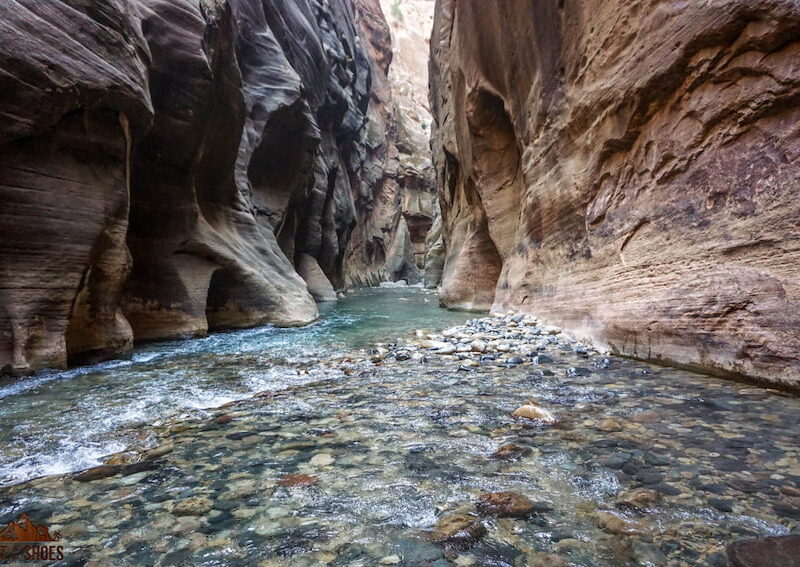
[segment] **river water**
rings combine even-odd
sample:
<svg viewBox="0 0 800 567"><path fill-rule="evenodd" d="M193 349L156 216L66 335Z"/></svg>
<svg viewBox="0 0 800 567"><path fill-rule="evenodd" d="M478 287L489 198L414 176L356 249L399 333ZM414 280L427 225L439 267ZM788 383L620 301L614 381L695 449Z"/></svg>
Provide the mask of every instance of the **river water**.
<svg viewBox="0 0 800 567"><path fill-rule="evenodd" d="M371 361L362 349L376 342L412 341L413 328L440 329L463 323L471 316L439 310L436 295L413 288L361 291L327 308L320 323L304 329L261 329L218 334L205 339L157 344L137 350L132 359L64 372L46 373L1 387L0 522L6 523L24 512L62 534L67 558L57 565L262 566L556 566L568 565L588 567L725 565L722 550L728 542L744 537L787 534L800 522L800 399L768 390L607 356L565 340L548 339L538 349L552 360L524 358L521 364L470 355L411 357L418 349L389 346L393 354ZM481 494L509 490L535 501L535 511L522 517L484 517L474 507ZM487 533L476 542L441 545L429 541L438 521L459 512L482 523ZM514 409L531 399L555 412L559 423L549 427L510 417ZM104 455L126 450L112 459L115 474L80 477L64 474L98 464ZM481 332L514 339L502 322L471 322ZM510 442L525 452L506 461L492 454ZM158 447L143 459L138 452Z"/></svg>
<svg viewBox="0 0 800 567"><path fill-rule="evenodd" d="M203 415L203 410L251 396L257 392L299 384L317 378L319 372L309 375L300 367L380 341L390 341L418 327L444 327L466 321L468 315L439 309L437 295L414 288L385 288L360 291L337 303L320 304L321 321L304 328L284 329L270 327L210 335L202 339L156 343L138 349L129 360L117 360L67 371L54 371L0 385L0 485L83 469L101 462L101 457L144 442L139 426Z"/></svg>

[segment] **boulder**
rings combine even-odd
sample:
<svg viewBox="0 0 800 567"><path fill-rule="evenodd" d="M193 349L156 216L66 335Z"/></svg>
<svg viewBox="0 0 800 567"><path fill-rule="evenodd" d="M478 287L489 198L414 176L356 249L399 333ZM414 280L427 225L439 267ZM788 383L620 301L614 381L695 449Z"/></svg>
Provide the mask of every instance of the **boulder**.
<svg viewBox="0 0 800 567"><path fill-rule="evenodd" d="M531 404L527 404L518 408L513 412L512 416L523 418L550 425L556 423L557 419L555 415L547 409Z"/></svg>

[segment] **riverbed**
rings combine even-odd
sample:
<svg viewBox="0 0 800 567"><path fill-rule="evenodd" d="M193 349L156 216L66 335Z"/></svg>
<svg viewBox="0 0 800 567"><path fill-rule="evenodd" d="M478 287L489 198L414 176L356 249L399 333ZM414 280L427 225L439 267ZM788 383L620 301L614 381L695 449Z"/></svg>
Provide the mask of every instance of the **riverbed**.
<svg viewBox="0 0 800 567"><path fill-rule="evenodd" d="M462 566L570 565L583 567L724 565L723 546L739 538L788 534L800 523L800 401L796 397L743 384L609 356L523 318L485 319L439 309L436 295L415 288L361 291L327 308L320 323L304 329L261 329L219 334L203 339L158 344L136 350L131 359L63 372L44 373L0 388L2 429L0 519L4 524L23 513L61 533L66 558L61 565L336 566L409 565ZM531 504L524 514L489 513L479 505L486 493L511 492ZM555 416L554 423L514 417L511 413L524 404L535 404ZM504 345L501 352L490 354L460 348L477 337ZM468 518L467 537L443 537L448 518ZM100 464L111 452L110 466L87 473L73 473ZM442 341L459 347L445 351L429 347Z"/></svg>

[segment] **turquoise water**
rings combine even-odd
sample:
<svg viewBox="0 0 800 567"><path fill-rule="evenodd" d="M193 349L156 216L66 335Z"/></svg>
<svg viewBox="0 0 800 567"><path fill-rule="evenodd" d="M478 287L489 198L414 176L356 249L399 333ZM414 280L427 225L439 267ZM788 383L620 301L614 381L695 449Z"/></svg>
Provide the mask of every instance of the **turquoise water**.
<svg viewBox="0 0 800 567"><path fill-rule="evenodd" d="M469 316L440 309L437 295L415 288L392 288L357 291L336 303L320 304L321 319L309 327L284 329L270 327L214 334L206 338L158 343L138 348L129 360L117 360L67 371L51 371L0 385L0 485L78 470L100 463L102 457L132 446L146 445L150 440L140 432L142 424L160 424L167 420L185 418L266 389L276 389L306 382L327 372L319 368L306 375L300 367L378 341L390 341L414 329L429 326L441 327L461 323Z"/></svg>

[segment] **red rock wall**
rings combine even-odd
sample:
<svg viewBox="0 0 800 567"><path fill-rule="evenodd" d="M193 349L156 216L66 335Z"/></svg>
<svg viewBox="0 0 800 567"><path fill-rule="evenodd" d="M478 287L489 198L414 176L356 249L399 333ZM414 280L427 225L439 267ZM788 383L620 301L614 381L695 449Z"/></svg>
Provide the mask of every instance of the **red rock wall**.
<svg viewBox="0 0 800 567"><path fill-rule="evenodd" d="M489 5L481 0L438 0L432 43L431 102L436 119L434 145L447 254L442 283L442 301L449 306L530 312L622 354L797 387L800 383L800 160L800 6L791 0L718 0L700 3L622 0L559 1L509 0Z"/></svg>

